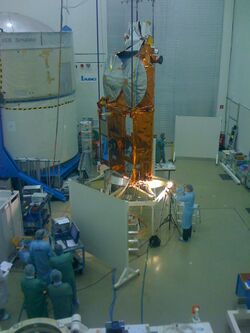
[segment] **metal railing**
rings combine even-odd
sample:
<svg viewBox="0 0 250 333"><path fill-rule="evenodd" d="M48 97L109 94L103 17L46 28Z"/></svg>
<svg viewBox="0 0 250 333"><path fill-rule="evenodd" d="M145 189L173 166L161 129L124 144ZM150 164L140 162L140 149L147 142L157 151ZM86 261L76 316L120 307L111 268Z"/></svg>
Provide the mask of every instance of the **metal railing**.
<svg viewBox="0 0 250 333"><path fill-rule="evenodd" d="M52 186L55 187L60 187L61 182L60 161L58 160L41 159L37 158L30 158L23 157L19 158L16 158L15 161L22 172L26 173L27 175L36 179L43 182L50 187Z"/></svg>

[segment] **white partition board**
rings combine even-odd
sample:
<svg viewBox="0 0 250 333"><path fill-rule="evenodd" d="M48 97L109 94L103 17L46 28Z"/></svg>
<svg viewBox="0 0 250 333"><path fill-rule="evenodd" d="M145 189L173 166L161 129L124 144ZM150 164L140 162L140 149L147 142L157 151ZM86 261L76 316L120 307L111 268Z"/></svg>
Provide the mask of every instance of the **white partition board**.
<svg viewBox="0 0 250 333"><path fill-rule="evenodd" d="M80 230L80 237L87 251L106 263L111 267L121 270L128 266L128 206L127 202L114 198L89 187L78 183L74 181L70 181L69 185L71 212L72 220L76 223Z"/></svg>
<svg viewBox="0 0 250 333"><path fill-rule="evenodd" d="M247 109L241 106L239 114L238 131L237 146L237 150L243 153L248 156L248 155L250 151L250 110Z"/></svg>
<svg viewBox="0 0 250 333"><path fill-rule="evenodd" d="M202 117L180 116L176 116L175 129L175 156L178 157L210 158L216 158L218 153L219 143L219 139L221 123L221 119L218 117Z"/></svg>

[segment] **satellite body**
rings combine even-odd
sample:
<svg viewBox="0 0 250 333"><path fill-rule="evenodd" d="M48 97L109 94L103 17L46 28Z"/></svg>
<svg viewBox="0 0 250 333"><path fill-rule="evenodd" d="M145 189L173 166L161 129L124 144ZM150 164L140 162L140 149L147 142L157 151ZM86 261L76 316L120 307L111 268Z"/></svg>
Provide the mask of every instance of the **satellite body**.
<svg viewBox="0 0 250 333"><path fill-rule="evenodd" d="M101 157L102 163L107 164L111 169L129 177L133 183L142 180L150 180L152 176L153 127L154 123L154 85L155 63L162 63L162 57L156 56L152 37L149 32L150 22L137 22L133 24L133 36L131 39L131 30L126 36L126 44L129 45L125 50L115 55L110 61L105 71L103 80L105 96L98 103L99 122L101 145Z"/></svg>

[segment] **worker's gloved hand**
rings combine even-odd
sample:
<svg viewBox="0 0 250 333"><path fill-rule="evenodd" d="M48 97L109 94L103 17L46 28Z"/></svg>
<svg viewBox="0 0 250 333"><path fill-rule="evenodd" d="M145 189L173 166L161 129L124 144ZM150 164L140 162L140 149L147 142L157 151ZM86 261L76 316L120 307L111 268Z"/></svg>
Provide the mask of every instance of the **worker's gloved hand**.
<svg viewBox="0 0 250 333"><path fill-rule="evenodd" d="M179 186L178 188L177 186L176 193L179 194L180 194L184 192L184 187L183 186Z"/></svg>

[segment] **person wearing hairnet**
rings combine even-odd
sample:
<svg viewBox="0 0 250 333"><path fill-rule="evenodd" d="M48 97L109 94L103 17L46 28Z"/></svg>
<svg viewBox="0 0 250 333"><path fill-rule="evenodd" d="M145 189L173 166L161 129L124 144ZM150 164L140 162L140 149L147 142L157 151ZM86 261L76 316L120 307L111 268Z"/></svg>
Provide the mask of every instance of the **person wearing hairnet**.
<svg viewBox="0 0 250 333"><path fill-rule="evenodd" d="M78 304L76 292L76 287L75 276L73 268L73 256L72 252L63 253L63 249L61 245L59 244L55 244L54 251L56 255L50 258L50 266L54 269L55 269L59 270L62 274L62 282L65 282L70 284L72 288L73 292L73 300L74 306L77 306Z"/></svg>
<svg viewBox="0 0 250 333"><path fill-rule="evenodd" d="M29 318L44 317L48 317L47 305L46 296L46 283L43 282L35 277L35 268L33 264L29 264L25 266L24 271L25 275L21 282L21 288L24 295L24 308L26 311L28 319Z"/></svg>
<svg viewBox="0 0 250 333"><path fill-rule="evenodd" d="M164 133L161 133L160 136L160 138L156 140L156 163L166 163L165 152L166 138Z"/></svg>
<svg viewBox="0 0 250 333"><path fill-rule="evenodd" d="M53 308L54 318L56 319L60 319L64 318L71 317L73 313L73 291L71 286L67 283L63 283L62 280L62 276L61 272L55 269L54 268L51 272L50 277L51 279L51 283L48 287L48 295L51 300Z"/></svg>
<svg viewBox="0 0 250 333"><path fill-rule="evenodd" d="M182 218L182 227L183 233L182 237L179 238L180 240L186 242L191 238L192 230L192 220L193 210L195 198L195 194L193 190L193 185L189 184L184 186L184 192L183 189L177 189L176 198L177 201L185 203L184 204L184 206Z"/></svg>
<svg viewBox="0 0 250 333"><path fill-rule="evenodd" d="M8 295L7 280L8 270L7 272L3 272L0 268L0 321L8 320L10 318L10 314L5 310L5 307L8 301Z"/></svg>
<svg viewBox="0 0 250 333"><path fill-rule="evenodd" d="M31 242L30 249L30 259L31 263L35 266L37 277L43 281L48 284L49 283L49 279L50 271L51 271L49 263L49 259L52 255L52 251L49 242L44 240L45 235L45 231L44 229L40 229L36 231L35 236L35 240Z"/></svg>

